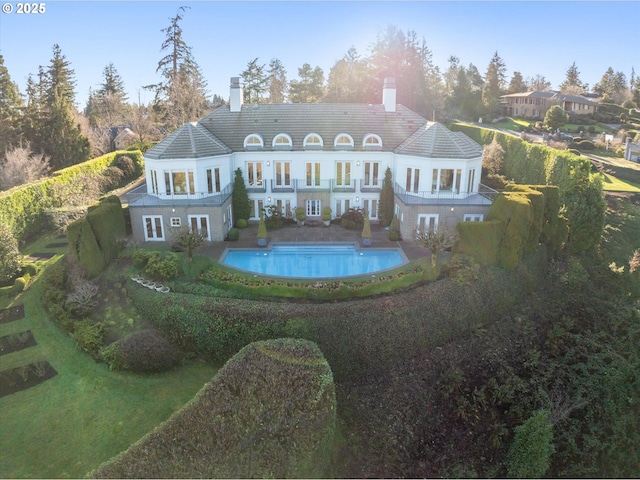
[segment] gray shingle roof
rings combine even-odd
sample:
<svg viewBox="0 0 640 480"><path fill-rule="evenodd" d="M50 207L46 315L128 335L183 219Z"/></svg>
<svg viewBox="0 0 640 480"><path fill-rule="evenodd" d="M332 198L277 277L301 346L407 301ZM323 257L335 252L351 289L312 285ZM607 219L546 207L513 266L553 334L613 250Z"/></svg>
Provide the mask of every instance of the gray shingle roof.
<svg viewBox="0 0 640 480"><path fill-rule="evenodd" d="M304 150L304 138L312 132L323 138L323 150L335 151L334 140L338 134L347 133L354 139L353 151L366 151L372 148L361 145L366 134L377 134L382 140L381 150L420 156L444 158L471 158L482 154L482 147L462 133L450 131L440 124L427 122L423 117L401 105L397 105L396 112L386 112L383 105L349 104L321 104L274 104L244 105L240 112L231 112L226 104L219 107L196 124L186 124L147 152L145 156L152 159L185 158L197 158L247 150L244 146L244 139L251 134L259 134L265 142L260 151L282 150L282 147L272 147L273 137L283 133L291 136L293 145L290 150Z"/></svg>
<svg viewBox="0 0 640 480"><path fill-rule="evenodd" d="M483 151L482 147L470 138L461 132L453 132L449 130L440 123L428 123L425 127L420 129L398 147L396 151L401 154L416 155L434 158L457 158L466 159L478 157L482 155Z"/></svg>
<svg viewBox="0 0 640 480"><path fill-rule="evenodd" d="M192 123L188 123L171 134L145 153L145 157L153 159L172 159L195 158L205 157L231 153L231 150L222 142L200 124Z"/></svg>

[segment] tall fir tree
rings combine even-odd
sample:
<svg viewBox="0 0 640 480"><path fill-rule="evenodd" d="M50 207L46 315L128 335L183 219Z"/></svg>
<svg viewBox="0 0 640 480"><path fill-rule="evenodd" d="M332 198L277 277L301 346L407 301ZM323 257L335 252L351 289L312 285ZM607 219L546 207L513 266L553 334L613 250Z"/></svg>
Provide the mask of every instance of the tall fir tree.
<svg viewBox="0 0 640 480"><path fill-rule="evenodd" d="M183 31L180 24L184 13L190 7L182 6L170 21L170 25L161 30L166 36L160 50L169 52L158 62L157 70L164 79L158 84L144 87L155 91L155 101L154 109L159 113L167 127L174 130L189 121L197 120L206 113L207 105L206 83L199 66L192 55L191 49L183 39Z"/></svg>
<svg viewBox="0 0 640 480"><path fill-rule="evenodd" d="M121 124L124 120L127 108L127 97L123 81L112 62L103 69L103 81L97 91L93 92L90 89L89 97L85 111L85 115L89 120L90 124L95 126L112 127Z"/></svg>
<svg viewBox="0 0 640 480"><path fill-rule="evenodd" d="M584 85L580 79L580 73L574 61L571 66L567 70L565 79L560 86L560 92L568 94L578 94L582 93L584 89Z"/></svg>
<svg viewBox="0 0 640 480"><path fill-rule="evenodd" d="M292 103L318 103L324 96L324 71L319 67L312 68L310 64L306 63L298 70L298 74L299 80L291 80L289 83L289 97Z"/></svg>
<svg viewBox="0 0 640 480"><path fill-rule="evenodd" d="M277 58L273 58L270 62L267 74L268 76L267 80L269 97L268 98L269 103L274 104L283 104L287 96L288 90L287 73L281 61Z"/></svg>
<svg viewBox="0 0 640 480"><path fill-rule="evenodd" d="M255 104L264 103L266 93L268 86L268 78L265 72L265 64L259 65L257 57L247 63L247 67L240 75L243 82L243 102L249 104Z"/></svg>
<svg viewBox="0 0 640 480"><path fill-rule="evenodd" d="M505 65L503 61L496 50L489 64L485 76L485 83L482 97L484 105L488 112L491 113L496 112L499 106L499 100L504 88L506 77L505 73L506 69Z"/></svg>
<svg viewBox="0 0 640 480"><path fill-rule="evenodd" d="M367 100L367 89L369 78L366 61L361 59L355 48L351 47L347 52L343 58L334 64L329 73L325 98L324 101L328 103L365 103Z"/></svg>
<svg viewBox="0 0 640 480"><path fill-rule="evenodd" d="M512 76L507 89L507 94L522 93L527 92L528 87L522 75L519 71L515 71Z"/></svg>
<svg viewBox="0 0 640 480"><path fill-rule="evenodd" d="M4 155L5 152L20 145L22 133L21 127L23 118L24 102L17 85L12 81L8 71L4 64L4 58L0 54L0 133L0 161Z"/></svg>

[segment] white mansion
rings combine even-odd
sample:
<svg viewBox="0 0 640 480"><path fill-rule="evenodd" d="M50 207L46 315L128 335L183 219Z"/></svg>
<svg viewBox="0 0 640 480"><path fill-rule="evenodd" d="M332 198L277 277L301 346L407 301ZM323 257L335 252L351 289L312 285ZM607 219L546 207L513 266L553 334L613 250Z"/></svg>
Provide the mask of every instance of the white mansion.
<svg viewBox="0 0 640 480"><path fill-rule="evenodd" d="M333 217L339 217L350 208L358 207L366 210L374 222L378 217L378 206L385 170L391 169L395 195L395 212L401 223L401 235L408 241L419 227L435 227L439 224L453 225L459 221L482 220L490 205L492 196L480 183L483 148L461 132L451 132L441 124L431 122L396 102L395 80L391 78L385 80L381 104L242 104L243 93L238 77L231 80L230 101L199 121L186 124L145 153L146 184L128 194L133 233L135 241L171 241L171 229L185 225L202 230L210 241L223 241L234 223L231 194L235 170L240 169L248 191L252 209L251 220L258 220L262 207L276 205L285 216L292 216L296 207L304 207L308 220L320 217L325 206L331 207Z"/></svg>

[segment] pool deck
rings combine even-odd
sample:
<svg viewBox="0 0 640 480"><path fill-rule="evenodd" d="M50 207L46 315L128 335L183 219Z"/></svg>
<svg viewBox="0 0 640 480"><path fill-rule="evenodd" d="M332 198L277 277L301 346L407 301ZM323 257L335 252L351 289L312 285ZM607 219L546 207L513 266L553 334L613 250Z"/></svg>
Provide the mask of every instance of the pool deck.
<svg viewBox="0 0 640 480"><path fill-rule="evenodd" d="M339 225L332 224L326 227L322 225L316 226L300 226L293 224L268 232L268 243L318 243L357 243L361 246L361 230L345 230ZM408 260L421 258L429 254L429 250L423 247L419 243L412 241L390 241L387 236L388 232L378 224L371 224L372 236L372 248L401 248ZM257 248L257 224L251 224L246 228L240 230L240 237L238 241L232 242L213 242L198 249L197 253L219 259L226 248Z"/></svg>

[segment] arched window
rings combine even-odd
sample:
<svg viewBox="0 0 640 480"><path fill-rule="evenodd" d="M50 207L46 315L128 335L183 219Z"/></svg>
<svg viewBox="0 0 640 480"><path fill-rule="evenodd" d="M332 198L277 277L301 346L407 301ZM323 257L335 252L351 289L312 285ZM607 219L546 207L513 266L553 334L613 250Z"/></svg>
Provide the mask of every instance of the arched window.
<svg viewBox="0 0 640 480"><path fill-rule="evenodd" d="M244 142L244 146L245 148L250 147L263 147L264 145L263 139L261 135L257 134L250 134L245 138Z"/></svg>
<svg viewBox="0 0 640 480"><path fill-rule="evenodd" d="M374 134L368 134L364 136L363 141L363 147L382 147L382 141L381 139L378 135Z"/></svg>
<svg viewBox="0 0 640 480"><path fill-rule="evenodd" d="M304 147L322 147L323 145L323 141L320 135L313 133L309 133L305 138L303 142Z"/></svg>
<svg viewBox="0 0 640 480"><path fill-rule="evenodd" d="M273 148L277 147L291 147L292 145L292 140L290 136L286 134L279 134L274 137L272 143Z"/></svg>
<svg viewBox="0 0 640 480"><path fill-rule="evenodd" d="M353 147L354 143L353 139L350 135L346 134L340 134L336 136L334 143L334 147Z"/></svg>

